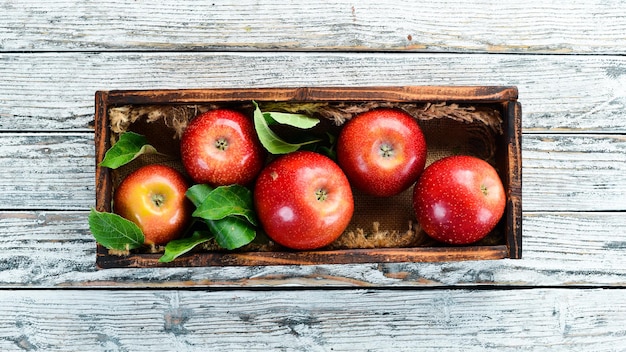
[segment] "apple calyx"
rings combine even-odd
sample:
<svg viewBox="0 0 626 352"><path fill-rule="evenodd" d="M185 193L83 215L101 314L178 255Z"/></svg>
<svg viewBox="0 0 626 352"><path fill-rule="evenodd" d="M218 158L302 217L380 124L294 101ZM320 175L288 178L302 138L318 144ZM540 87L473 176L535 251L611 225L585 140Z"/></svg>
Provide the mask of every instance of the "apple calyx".
<svg viewBox="0 0 626 352"><path fill-rule="evenodd" d="M379 150L379 155L383 158L390 158L394 157L395 153L395 151L393 145L389 143L385 142L380 145Z"/></svg>
<svg viewBox="0 0 626 352"><path fill-rule="evenodd" d="M328 195L328 191L325 189L322 188L315 191L316 199L321 202L325 201L327 199Z"/></svg>
<svg viewBox="0 0 626 352"><path fill-rule="evenodd" d="M481 192L482 192L484 196L488 196L489 194L488 187L483 184L481 184L480 189L481 187Z"/></svg>
<svg viewBox="0 0 626 352"><path fill-rule="evenodd" d="M165 202L166 197L162 194L161 193L151 194L151 200L152 204L156 206L158 208L160 208Z"/></svg>
<svg viewBox="0 0 626 352"><path fill-rule="evenodd" d="M219 137L215 142L215 147L220 150L223 151L227 150L229 146L229 144L228 139L224 137Z"/></svg>

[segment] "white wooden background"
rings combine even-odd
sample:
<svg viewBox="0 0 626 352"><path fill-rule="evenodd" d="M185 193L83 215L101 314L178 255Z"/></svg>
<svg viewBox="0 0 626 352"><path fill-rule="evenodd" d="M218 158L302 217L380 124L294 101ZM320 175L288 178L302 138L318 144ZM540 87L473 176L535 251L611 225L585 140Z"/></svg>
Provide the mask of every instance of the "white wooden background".
<svg viewBox="0 0 626 352"><path fill-rule="evenodd" d="M368 1L179 0L175 1L0 0L0 287L0 351L206 351L265 350L304 351L383 350L470 351L626 351L626 17L626 1L488 1ZM95 90L182 88L340 86L356 85L516 85L523 108L523 259L476 262L165 269L95 270L95 245L87 226L87 211L95 202L93 129Z"/></svg>

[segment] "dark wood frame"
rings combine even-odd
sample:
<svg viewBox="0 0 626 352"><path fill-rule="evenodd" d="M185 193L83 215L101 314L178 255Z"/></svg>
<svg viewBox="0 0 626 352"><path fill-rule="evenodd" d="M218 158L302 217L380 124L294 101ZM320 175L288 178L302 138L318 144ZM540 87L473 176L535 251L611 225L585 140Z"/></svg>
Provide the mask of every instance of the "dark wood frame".
<svg viewBox="0 0 626 352"><path fill-rule="evenodd" d="M411 86L407 87L364 87L350 88L336 87L221 89L155 90L134 91L97 91L95 97L95 127L96 165L100 162L110 147L111 134L107 111L111 106L145 104L194 104L219 102L260 101L294 102L353 101L413 102L418 103L433 102L488 104L498 108L502 113L504 134L497 140L496 162L499 167L507 195L507 204L504 218L506 239L506 245L484 246L396 248L376 249L325 250L298 252L293 251L271 252L222 252L198 253L182 256L170 263L158 263L161 254L149 254L111 255L107 249L98 245L96 261L97 268L132 267L162 267L222 266L303 264L343 264L389 262L426 262L500 259L505 258L520 259L522 254L521 159L521 105L517 102L518 92L516 87L478 86ZM112 184L109 169L96 166L96 209L100 211L111 211Z"/></svg>

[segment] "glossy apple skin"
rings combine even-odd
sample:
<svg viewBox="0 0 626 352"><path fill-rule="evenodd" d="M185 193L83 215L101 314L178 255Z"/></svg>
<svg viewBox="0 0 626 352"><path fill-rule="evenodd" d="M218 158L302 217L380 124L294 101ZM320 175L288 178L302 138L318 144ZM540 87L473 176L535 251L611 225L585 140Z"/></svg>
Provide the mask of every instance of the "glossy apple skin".
<svg viewBox="0 0 626 352"><path fill-rule="evenodd" d="M427 155L426 141L420 127L414 118L401 110L387 108L371 110L358 115L346 123L345 127L341 130L337 144L337 155L339 164L354 187L366 193L377 196L384 197L395 195L409 188L418 178L424 169Z"/></svg>
<svg viewBox="0 0 626 352"><path fill-rule="evenodd" d="M503 215L506 204L506 197L503 185L495 169L486 161L470 156L451 156L439 160L427 167L415 185L413 199L413 204L418 222L427 234L437 240L451 244L460 245L473 243L485 237L489 232L493 230Z"/></svg>
<svg viewBox="0 0 626 352"><path fill-rule="evenodd" d="M259 173L264 164L266 154L256 135L252 121L242 113L234 110L226 109L215 109L196 116L187 126L181 138L181 156L183 164L187 172L196 183L204 183L216 186L235 184L246 185L250 184Z"/></svg>
<svg viewBox="0 0 626 352"><path fill-rule="evenodd" d="M299 250L309 250L324 247L338 238L349 224L354 210L354 203L350 185L345 175L335 162L327 157L313 152L299 151L279 157L263 169L256 182L253 195L257 215L264 230L271 239L288 248Z"/></svg>
<svg viewBox="0 0 626 352"><path fill-rule="evenodd" d="M160 165L147 165L136 170L125 178L116 189L114 195L114 212L135 223L139 226L145 237L145 244L163 245L174 239L179 238L183 233L191 218L192 205L185 196L189 184L180 173L171 167Z"/></svg>

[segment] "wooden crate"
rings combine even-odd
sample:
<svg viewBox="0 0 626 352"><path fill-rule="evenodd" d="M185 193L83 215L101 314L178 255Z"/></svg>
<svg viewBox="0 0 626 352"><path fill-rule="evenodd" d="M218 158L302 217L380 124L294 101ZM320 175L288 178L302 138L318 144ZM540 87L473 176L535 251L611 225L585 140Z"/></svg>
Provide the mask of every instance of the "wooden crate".
<svg viewBox="0 0 626 352"><path fill-rule="evenodd" d="M161 253L144 253L140 251L124 255L113 254L98 244L96 263L98 268L175 266L179 267L301 264L338 264L392 262L422 262L522 258L521 207L521 105L517 102L518 90L514 87L475 86L471 87L421 86L404 87L312 88L210 89L124 91L100 91L96 93L95 129L96 163L100 162L111 145L111 129L108 112L114 107L156 105L170 106L196 104L228 104L249 103L253 100L260 102L306 103L361 103L372 102L414 104L458 104L463 106L492 109L501 115L501 133L495 137L496 148L493 161L505 186L507 201L505 213L497 228L502 239L496 244L480 244L463 246L433 245L403 248L373 248L320 250L299 252L290 250L270 251L217 251L195 252L180 257L169 263L158 263ZM100 211L111 211L113 184L109 168L96 167L96 208Z"/></svg>

